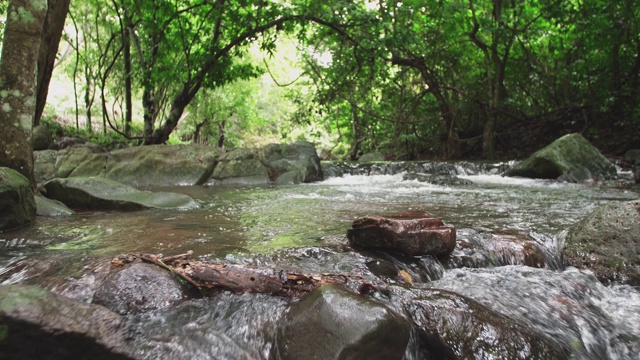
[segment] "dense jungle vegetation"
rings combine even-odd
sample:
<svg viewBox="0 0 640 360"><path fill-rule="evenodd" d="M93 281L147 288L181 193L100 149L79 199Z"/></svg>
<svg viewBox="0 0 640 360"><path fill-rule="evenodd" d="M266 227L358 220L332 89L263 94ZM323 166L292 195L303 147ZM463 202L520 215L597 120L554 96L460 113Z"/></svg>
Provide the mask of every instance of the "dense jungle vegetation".
<svg viewBox="0 0 640 360"><path fill-rule="evenodd" d="M71 0L53 72L54 78L42 120L62 122L86 135L133 144L197 142L229 147L258 145L265 142L303 140L313 141L325 157L356 159L361 153L380 151L390 159L451 158L498 158L523 156L568 132L580 132L609 155L618 155L640 141L640 5L637 0L451 0L358 1L272 0ZM49 11L65 1L49 0Z"/></svg>

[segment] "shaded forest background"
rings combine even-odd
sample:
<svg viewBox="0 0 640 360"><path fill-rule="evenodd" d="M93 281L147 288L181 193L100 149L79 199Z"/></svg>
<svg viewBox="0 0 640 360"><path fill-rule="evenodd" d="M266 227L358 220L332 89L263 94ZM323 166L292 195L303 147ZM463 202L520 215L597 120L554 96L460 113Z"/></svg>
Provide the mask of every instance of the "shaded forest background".
<svg viewBox="0 0 640 360"><path fill-rule="evenodd" d="M265 142L307 140L316 144L325 158L355 159L364 152L379 151L389 159L515 158L525 156L569 132L579 132L611 157L640 144L640 9L638 1L570 0L339 1L109 0L72 0L55 64L49 98L41 122L66 124L67 134L87 136L99 142L124 145L197 142L224 147L255 146Z"/></svg>

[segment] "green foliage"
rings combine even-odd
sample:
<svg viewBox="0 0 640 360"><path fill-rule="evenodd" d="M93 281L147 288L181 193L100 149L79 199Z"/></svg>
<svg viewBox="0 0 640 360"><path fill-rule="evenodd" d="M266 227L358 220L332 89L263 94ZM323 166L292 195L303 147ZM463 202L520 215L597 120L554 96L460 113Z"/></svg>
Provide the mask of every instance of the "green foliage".
<svg viewBox="0 0 640 360"><path fill-rule="evenodd" d="M75 69L86 109L117 124L116 108L121 114L125 87L124 40L130 38L133 50L133 92L137 102L137 134L144 134L146 142L183 143L199 129L200 142L216 145L223 128L226 146L251 146L267 141L308 140L340 157L356 157L361 153L378 150L393 158L413 159L423 156L456 157L485 149L485 155L491 154L497 138L519 125L531 123L560 108L582 106L589 109L588 116L613 118L616 126L630 128L640 123L640 8L634 1L610 2L602 0L572 1L421 0L391 1L279 1L115 0L104 2L91 0L71 3L80 36L69 33L66 37L78 52L80 65L77 70L70 55L65 62L69 75ZM275 86L270 77L282 83L295 83L289 87Z"/></svg>

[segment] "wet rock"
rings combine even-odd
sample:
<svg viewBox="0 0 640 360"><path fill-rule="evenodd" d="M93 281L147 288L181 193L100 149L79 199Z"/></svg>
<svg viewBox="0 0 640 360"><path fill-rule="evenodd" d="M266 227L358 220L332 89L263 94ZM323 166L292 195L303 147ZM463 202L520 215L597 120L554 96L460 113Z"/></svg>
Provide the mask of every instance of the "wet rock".
<svg viewBox="0 0 640 360"><path fill-rule="evenodd" d="M382 153L378 152L372 152L364 154L358 158L358 162L364 163L367 162L375 162L384 161L385 159L384 155Z"/></svg>
<svg viewBox="0 0 640 360"><path fill-rule="evenodd" d="M340 177L344 176L345 173L343 169L335 162L327 161L322 161L321 164L324 178Z"/></svg>
<svg viewBox="0 0 640 360"><path fill-rule="evenodd" d="M531 267L553 269L561 269L565 267L561 262L556 245L557 241L554 237L534 233L514 232L493 234L469 229L458 229L457 236L456 249L442 261L447 268L479 268L512 265L522 265Z"/></svg>
<svg viewBox="0 0 640 360"><path fill-rule="evenodd" d="M307 295L298 303L292 306L281 322L277 332L274 348L274 358L279 360L300 359L352 359L383 360L402 359L408 342L411 329L409 322L386 307L367 298L339 286L324 286Z"/></svg>
<svg viewBox="0 0 640 360"><path fill-rule="evenodd" d="M399 251L409 256L426 255L445 255L451 253L455 247L456 241L456 232L454 226L446 225L440 220L423 213L410 213L398 216L390 217L369 216L356 219L346 234L352 246L361 248Z"/></svg>
<svg viewBox="0 0 640 360"><path fill-rule="evenodd" d="M412 173L407 173L403 175L403 180L408 181L415 180L421 182L425 182L437 185L448 186L473 185L473 182L469 180L459 178L456 176L445 174L434 174Z"/></svg>
<svg viewBox="0 0 640 360"><path fill-rule="evenodd" d="M323 175L319 157L313 144L305 141L299 141L291 144L270 144L258 150L258 152L261 163L266 167L271 181L280 184L289 184L306 183L323 180Z"/></svg>
<svg viewBox="0 0 640 360"><path fill-rule="evenodd" d="M60 201L49 199L45 197L41 196L36 196L35 200L37 208L37 216L53 217L72 216L76 212L70 209Z"/></svg>
<svg viewBox="0 0 640 360"><path fill-rule="evenodd" d="M129 211L153 208L168 209L178 209L182 210L198 208L199 204L189 196L181 194L164 192L147 192L138 190L134 188L108 179L96 177L74 177L63 179L53 179L44 184L48 197L59 201L72 208L92 210L116 210Z"/></svg>
<svg viewBox="0 0 640 360"><path fill-rule="evenodd" d="M36 206L34 197L29 182L23 175L12 169L4 167L0 167L0 231L14 228L31 223L35 219L36 213Z"/></svg>
<svg viewBox="0 0 640 360"><path fill-rule="evenodd" d="M0 359L130 359L123 337L125 325L120 316L103 307L74 301L54 294L37 287L20 285L0 286Z"/></svg>
<svg viewBox="0 0 640 360"><path fill-rule="evenodd" d="M548 146L538 151L506 172L505 176L518 176L530 178L557 179L572 182L581 182L614 178L616 174L615 166L584 138L579 134L575 133L566 135L558 139Z"/></svg>
<svg viewBox="0 0 640 360"><path fill-rule="evenodd" d="M507 317L539 334L543 334L548 339L552 339L569 352L570 359L635 359L640 351L640 338L638 334L637 325L640 321L638 306L640 299L638 292L627 286L605 286L591 274L572 267L562 271L553 271L521 266L502 266L493 268L477 269L454 269L446 272L443 278L429 284L434 288L451 291L474 300L486 307Z"/></svg>
<svg viewBox="0 0 640 360"><path fill-rule="evenodd" d="M566 238L563 254L566 264L580 268L591 269L600 280L606 283L613 281L626 282L633 285L640 285L640 200L626 202L612 203L598 208L570 229Z"/></svg>
<svg viewBox="0 0 640 360"><path fill-rule="evenodd" d="M216 148L203 145L193 144L189 145L177 145L173 146L165 145L139 146L118 150L111 152L106 167L105 177L114 180L137 187L155 186L194 185L204 183L210 176L220 151Z"/></svg>
<svg viewBox="0 0 640 360"><path fill-rule="evenodd" d="M93 302L104 306L120 314L132 314L161 309L165 309L179 303L187 298L188 290L177 279L173 274L154 265L141 263L136 263L123 269L110 274L102 283L94 295Z"/></svg>
<svg viewBox="0 0 640 360"><path fill-rule="evenodd" d="M436 355L438 359L490 359L494 358L507 359L538 359L542 360L557 359L568 359L569 355L553 341L498 313L490 310L479 303L470 299L451 292L439 290L423 291L420 297L405 305L407 311L420 330L421 339L430 354Z"/></svg>

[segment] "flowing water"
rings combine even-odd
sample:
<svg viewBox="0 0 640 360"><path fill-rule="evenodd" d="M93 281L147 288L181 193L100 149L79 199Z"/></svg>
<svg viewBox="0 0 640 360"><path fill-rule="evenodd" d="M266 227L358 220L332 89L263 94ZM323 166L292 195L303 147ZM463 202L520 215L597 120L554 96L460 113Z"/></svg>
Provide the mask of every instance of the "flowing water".
<svg viewBox="0 0 640 360"><path fill-rule="evenodd" d="M463 268L454 262L444 266L433 258L388 260L405 269L413 276L415 288L436 288L450 290L469 297L574 349L575 357L585 359L636 359L640 351L640 290L624 285L603 286L588 272L562 268L559 257L565 230L600 205L640 198L639 188L619 188L613 185L570 184L536 180L507 178L486 173L478 175L461 175L474 183L466 186L443 186L404 180L402 173L387 175L348 175L330 178L320 183L285 186L244 188L206 187L182 187L153 189L188 194L201 202L201 209L189 211L91 212L67 218L39 218L34 226L0 235L0 280L3 284L20 283L38 284L63 295L90 302L94 291L108 270L110 259L121 253L136 252L172 255L192 250L198 259L277 267L310 273L343 272L373 279L370 254L347 251L345 234L355 217L410 211L425 211L455 226L460 240L486 245L493 235L520 236L535 242L544 248L547 257L543 270L519 265L518 259L498 259L490 253L475 253L476 266L467 262ZM288 306L284 299L261 295L220 294L190 301L171 309L129 316L131 337L139 357L191 359L203 358L254 359L268 358L273 343L276 324ZM408 348L406 358L417 358ZM463 259L462 249L456 249L456 255ZM389 284L398 283L389 277Z"/></svg>

